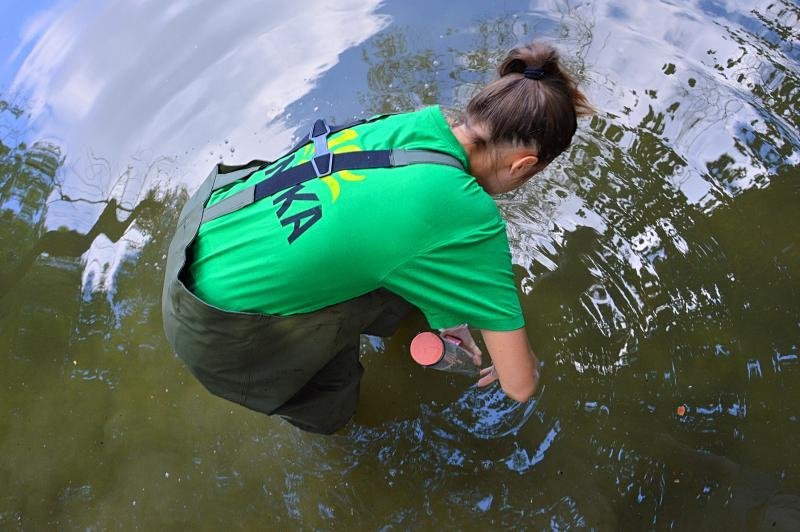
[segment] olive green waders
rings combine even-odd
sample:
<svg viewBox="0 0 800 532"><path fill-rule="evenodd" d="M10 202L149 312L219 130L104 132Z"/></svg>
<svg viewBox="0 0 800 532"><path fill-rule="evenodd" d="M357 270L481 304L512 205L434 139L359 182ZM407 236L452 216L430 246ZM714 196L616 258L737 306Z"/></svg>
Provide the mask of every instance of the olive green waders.
<svg viewBox="0 0 800 532"><path fill-rule="evenodd" d="M275 316L256 313L229 312L209 305L190 292L185 286L187 255L202 223L227 214L299 183L346 169L386 168L416 164L442 164L464 169L460 162L450 155L426 150L382 150L332 154L327 147L327 135L360 123L330 128L323 120L317 120L309 133L290 153L309 142L314 144L314 157L308 162L289 168L284 164L269 177L253 186L246 188L207 208L206 203L214 191L244 178L271 163L254 161L242 166L217 165L183 209L168 253L162 307L166 337L196 377L211 393L268 415L278 414L303 430L330 434L339 429L351 418L355 410L363 368L359 361L360 333L389 336L413 306L383 288L314 312L289 316Z"/></svg>
<svg viewBox="0 0 800 532"><path fill-rule="evenodd" d="M165 332L170 343L195 376L211 393L265 414L278 414L303 430L329 434L341 428L352 416L356 407L363 368L359 361L360 333L387 336L392 333L402 318L412 307L399 297L383 289L314 312L286 317L225 311L205 303L187 289L183 279L188 250L198 231L204 206L212 191L216 177L233 171L248 174L258 167L258 163L241 167L217 166L184 207L168 254L162 303Z"/></svg>

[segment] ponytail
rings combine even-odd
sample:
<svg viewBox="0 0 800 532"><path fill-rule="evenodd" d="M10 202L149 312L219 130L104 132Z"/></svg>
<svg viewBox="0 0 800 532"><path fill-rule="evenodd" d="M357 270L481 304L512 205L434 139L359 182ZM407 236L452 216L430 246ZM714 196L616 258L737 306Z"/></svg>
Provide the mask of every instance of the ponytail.
<svg viewBox="0 0 800 532"><path fill-rule="evenodd" d="M577 128L577 117L592 115L594 110L585 96L577 87L573 76L560 65L557 49L548 44L539 42L533 42L527 45L512 49L498 68L499 78L482 89L467 105L466 116L468 122L480 124L488 131L488 138L481 139L488 144L520 144L531 147L537 151L541 167L550 162L568 147Z"/></svg>

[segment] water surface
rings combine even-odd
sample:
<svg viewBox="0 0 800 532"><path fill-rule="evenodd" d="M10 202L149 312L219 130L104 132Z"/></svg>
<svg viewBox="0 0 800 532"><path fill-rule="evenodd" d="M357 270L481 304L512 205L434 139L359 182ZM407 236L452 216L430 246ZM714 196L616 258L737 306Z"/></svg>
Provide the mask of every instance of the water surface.
<svg viewBox="0 0 800 532"><path fill-rule="evenodd" d="M0 365L0 528L238 528L400 529L413 528L692 528L728 526L793 529L800 523L800 428L795 400L800 392L800 244L799 117L800 9L790 1L480 2L454 8L429 2L236 2L236 7L208 1L160 3L74 0L3 7L0 83ZM582 123L572 148L535 181L497 200L508 222L515 272L533 346L545 364L540 395L526 406L510 403L496 387L478 391L468 380L416 368L407 355L408 339L425 324L415 317L387 342L364 338L362 400L354 422L334 437L315 436L209 396L172 354L161 333L160 293L166 249L181 205L215 163L275 157L320 116L338 122L380 112L409 110L433 103L462 107L509 47L537 37L556 42L600 113Z"/></svg>

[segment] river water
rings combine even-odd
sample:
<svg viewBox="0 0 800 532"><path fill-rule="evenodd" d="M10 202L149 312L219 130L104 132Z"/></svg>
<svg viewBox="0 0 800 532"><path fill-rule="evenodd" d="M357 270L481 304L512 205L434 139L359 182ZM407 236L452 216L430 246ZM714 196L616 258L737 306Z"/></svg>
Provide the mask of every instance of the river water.
<svg viewBox="0 0 800 532"><path fill-rule="evenodd" d="M273 2L43 0L26 4L2 2L0 114L0 528L5 530L142 528L249 529L595 529L738 528L797 529L800 519L800 237L800 29L800 7L790 0L442 2L360 0ZM534 349L544 362L541 392L525 406L509 402L497 388L477 390L468 379L416 368L406 353L410 337L426 324L414 317L390 340L364 338L362 357L366 369L359 412L344 432L331 437L316 436L209 396L172 354L161 332L160 295L165 254L179 208L215 163L275 157L320 116L341 123L356 117L435 104L462 107L507 49L535 37L556 43L600 113L582 122L572 148L526 187L497 199L507 220L516 277Z"/></svg>

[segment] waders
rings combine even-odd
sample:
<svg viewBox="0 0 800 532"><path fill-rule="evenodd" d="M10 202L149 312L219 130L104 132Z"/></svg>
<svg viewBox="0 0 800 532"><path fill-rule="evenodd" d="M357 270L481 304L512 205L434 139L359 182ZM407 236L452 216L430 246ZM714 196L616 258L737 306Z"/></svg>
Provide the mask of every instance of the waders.
<svg viewBox="0 0 800 532"><path fill-rule="evenodd" d="M217 165L183 208L168 254L162 300L163 319L167 339L194 375L211 393L267 415L280 415L303 430L329 434L344 426L355 411L363 368L359 361L360 333L389 337L412 306L401 298L382 288L314 312L285 316L226 311L207 304L186 288L191 246L202 223L223 216L302 182L346 169L381 168L421 163L442 164L464 168L456 159L446 154L423 150L382 150L334 155L328 151L326 139L329 134L354 125L331 128L319 119L308 135L292 151L311 141L315 147L314 157L308 162L275 173L261 182L206 208L206 203L214 191L246 178L271 163L256 160L241 166Z"/></svg>

